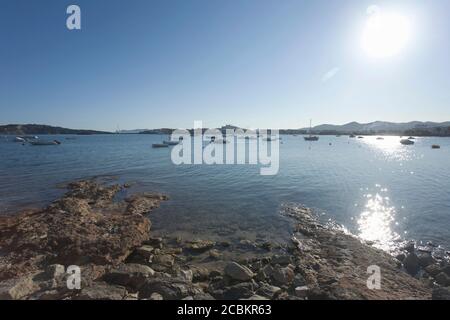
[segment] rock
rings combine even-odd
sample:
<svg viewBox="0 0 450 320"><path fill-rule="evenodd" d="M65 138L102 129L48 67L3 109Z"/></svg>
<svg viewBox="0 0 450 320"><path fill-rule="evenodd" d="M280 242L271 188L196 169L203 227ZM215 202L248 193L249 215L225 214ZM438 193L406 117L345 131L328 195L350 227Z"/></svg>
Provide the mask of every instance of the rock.
<svg viewBox="0 0 450 320"><path fill-rule="evenodd" d="M436 275L435 279L438 284L445 287L448 286L450 286L450 278L446 273L442 272L437 275Z"/></svg>
<svg viewBox="0 0 450 320"><path fill-rule="evenodd" d="M427 252L421 252L417 254L418 260L419 265L423 268L424 268L434 263L435 263L435 261L431 254Z"/></svg>
<svg viewBox="0 0 450 320"><path fill-rule="evenodd" d="M396 259L400 261L401 262L403 262L406 257L407 256L403 253L400 253L396 255Z"/></svg>
<svg viewBox="0 0 450 320"><path fill-rule="evenodd" d="M219 259L221 257L221 253L216 249L211 249L209 252L209 256L214 259Z"/></svg>
<svg viewBox="0 0 450 320"><path fill-rule="evenodd" d="M203 292L200 288L188 282L173 278L167 278L155 279L151 278L146 280L140 288L139 293L139 299L148 298L154 293L158 293L166 300L179 300L184 298L188 296L194 296Z"/></svg>
<svg viewBox="0 0 450 320"><path fill-rule="evenodd" d="M163 254L161 255L155 255L153 258L151 266L157 271L165 271L165 270L174 266L174 257L171 255L167 254Z"/></svg>
<svg viewBox="0 0 450 320"><path fill-rule="evenodd" d="M413 242L408 242L406 245L401 248L403 250L409 253L414 253L415 249L415 243Z"/></svg>
<svg viewBox="0 0 450 320"><path fill-rule="evenodd" d="M153 247L149 245L143 245L135 250L135 253L140 256L147 260L151 258L153 255L154 247Z"/></svg>
<svg viewBox="0 0 450 320"><path fill-rule="evenodd" d="M442 268L442 272L443 272L449 276L450 276L450 265L447 265Z"/></svg>
<svg viewBox="0 0 450 320"><path fill-rule="evenodd" d="M149 298L149 300L163 300L163 296L161 294L157 293L152 293Z"/></svg>
<svg viewBox="0 0 450 320"><path fill-rule="evenodd" d="M309 292L309 288L306 286L300 286L295 288L295 292L296 296L301 298L305 298L307 297Z"/></svg>
<svg viewBox="0 0 450 320"><path fill-rule="evenodd" d="M182 279L186 281L191 282L193 281L193 271L191 270L180 270L178 274L178 276Z"/></svg>
<svg viewBox="0 0 450 320"><path fill-rule="evenodd" d="M164 195L156 193L144 193L142 194L133 195L125 199L128 204L126 211L129 214L137 215L135 214L144 215L158 207L161 201L168 200L168 197Z"/></svg>
<svg viewBox="0 0 450 320"><path fill-rule="evenodd" d="M200 293L193 296L194 301L195 300L215 300L213 296L207 293Z"/></svg>
<svg viewBox="0 0 450 320"><path fill-rule="evenodd" d="M299 274L299 273L295 275L293 282L294 287L301 287L305 285L306 283L306 281L302 274L301 276L301 274Z"/></svg>
<svg viewBox="0 0 450 320"><path fill-rule="evenodd" d="M408 273L413 276L416 275L420 268L419 261L419 260L416 254L415 253L411 253L409 254L408 254L403 263Z"/></svg>
<svg viewBox="0 0 450 320"><path fill-rule="evenodd" d="M258 295L254 295L246 299L241 299L244 300L269 300L268 298Z"/></svg>
<svg viewBox="0 0 450 320"><path fill-rule="evenodd" d="M50 279L57 279L66 276L65 266L58 264L52 264L47 267L45 271L45 275Z"/></svg>
<svg viewBox="0 0 450 320"><path fill-rule="evenodd" d="M162 247L163 242L163 238L159 237L150 237L149 239L144 242L144 243L153 247L161 249Z"/></svg>
<svg viewBox="0 0 450 320"><path fill-rule="evenodd" d="M210 272L209 269L205 268L206 267L194 266L196 267L192 267L193 275L193 281L197 282L200 281L204 281L208 280Z"/></svg>
<svg viewBox="0 0 450 320"><path fill-rule="evenodd" d="M441 272L441 268L439 264L431 264L425 268L425 271L433 277L434 277Z"/></svg>
<svg viewBox="0 0 450 320"><path fill-rule="evenodd" d="M17 279L12 279L0 282L0 300L14 300L21 299L32 294L36 292L40 289L39 285L34 281L33 282L32 276L27 276Z"/></svg>
<svg viewBox="0 0 450 320"><path fill-rule="evenodd" d="M254 287L252 283L248 282L243 282L230 287L227 287L224 289L223 296L225 300L235 300L243 298L247 298L251 297L254 293Z"/></svg>
<svg viewBox="0 0 450 320"><path fill-rule="evenodd" d="M274 265L278 264L284 266L285 266L292 263L292 258L288 255L277 255L273 256L271 263Z"/></svg>
<svg viewBox="0 0 450 320"><path fill-rule="evenodd" d="M155 275L155 271L151 268L145 265L129 263L131 264L127 264L121 265L108 273L104 275L103 279L108 283L128 287L135 289L138 289L139 287L146 279Z"/></svg>
<svg viewBox="0 0 450 320"><path fill-rule="evenodd" d="M92 286L84 288L81 291L75 298L77 300L122 300L126 297L127 293L126 288L119 286L111 285L101 282L95 282Z"/></svg>
<svg viewBox="0 0 450 320"><path fill-rule="evenodd" d="M253 278L254 275L252 271L246 267L239 264L235 262L232 262L227 264L224 270L225 274L233 279L241 281L247 281Z"/></svg>
<svg viewBox="0 0 450 320"><path fill-rule="evenodd" d="M285 268L275 268L275 269L272 275L273 279L278 283L282 285L286 285L290 284L293 280L295 275L293 270L292 269L288 267L283 267Z"/></svg>
<svg viewBox="0 0 450 320"><path fill-rule="evenodd" d="M215 242L207 240L193 240L195 241L188 242L186 246L187 249L193 252L197 253L201 253L206 251L214 247L215 243Z"/></svg>
<svg viewBox="0 0 450 320"><path fill-rule="evenodd" d="M281 288L264 283L260 287L256 292L257 294L268 298L271 299L279 292L281 291Z"/></svg>
<svg viewBox="0 0 450 320"><path fill-rule="evenodd" d="M443 288L439 287L441 288L435 288L432 293L432 299L435 300L450 300L450 288Z"/></svg>

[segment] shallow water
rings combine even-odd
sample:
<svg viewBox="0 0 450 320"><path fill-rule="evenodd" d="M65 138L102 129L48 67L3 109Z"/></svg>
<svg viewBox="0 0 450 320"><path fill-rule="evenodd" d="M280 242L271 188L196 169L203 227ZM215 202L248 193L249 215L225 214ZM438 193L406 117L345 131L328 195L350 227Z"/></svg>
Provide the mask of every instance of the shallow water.
<svg viewBox="0 0 450 320"><path fill-rule="evenodd" d="M189 165L175 166L170 159L170 148L154 149L150 145L167 137L152 135L94 135L90 136L76 136L75 140L66 140L64 136L49 136L44 139L59 139L64 143L59 146L32 146L11 142L12 137L2 137L0 144L0 214L11 214L19 209L46 205L64 192L61 186L72 180L95 176L115 177L122 182L134 182L132 191L158 191L168 194L172 198L151 214L153 229L184 236L218 238L255 238L280 240L289 238L289 222L278 213L283 203L300 203L313 208L326 220L331 218L362 238L376 242L379 247L390 250L402 239L412 239L425 242L430 241L450 248L450 138L417 138L415 146L402 146L399 137L352 139L347 137L321 136L319 142L305 142L301 136L283 136L283 142L280 146L280 170L276 176L260 176L258 165ZM438 150L431 149L431 144L440 144L442 148Z"/></svg>

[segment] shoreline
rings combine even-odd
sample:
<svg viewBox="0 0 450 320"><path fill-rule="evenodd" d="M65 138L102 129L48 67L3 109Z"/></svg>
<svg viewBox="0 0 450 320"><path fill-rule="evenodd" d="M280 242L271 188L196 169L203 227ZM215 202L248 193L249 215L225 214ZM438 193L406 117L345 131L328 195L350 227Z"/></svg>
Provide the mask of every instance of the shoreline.
<svg viewBox="0 0 450 320"><path fill-rule="evenodd" d="M449 263L438 262L428 253L417 252L414 247L405 248L404 256L395 258L362 242L353 236L326 227L315 219L308 208L289 208L284 213L294 222L292 241L280 245L269 242L256 242L243 239L239 244L205 239L189 240L168 236L163 238L153 236L151 230L151 211L159 206L162 201L170 201L167 196L156 193L140 193L118 200L115 196L129 185L102 185L91 179L69 183L67 193L45 208L0 218L0 299L148 299L152 300L169 299L366 299L412 299L449 298L450 272ZM68 275L65 271L70 264L81 267L81 289L69 290L66 284ZM367 268L373 265L380 266L382 279L380 291L367 288ZM418 280L405 272L427 274ZM240 256L235 254L239 249L246 252ZM435 281L441 282L443 286L435 285Z"/></svg>

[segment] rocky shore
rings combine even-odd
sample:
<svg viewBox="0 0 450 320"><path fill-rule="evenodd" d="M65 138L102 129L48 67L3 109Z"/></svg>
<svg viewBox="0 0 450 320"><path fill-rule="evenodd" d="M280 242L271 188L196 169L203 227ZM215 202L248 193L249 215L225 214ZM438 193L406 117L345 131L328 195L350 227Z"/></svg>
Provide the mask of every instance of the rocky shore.
<svg viewBox="0 0 450 320"><path fill-rule="evenodd" d="M151 223L147 214L168 198L162 194L150 193L136 194L122 198L118 196L128 186L118 185L104 185L92 180L70 183L66 194L42 210L24 212L14 216L0 217L0 299L90 299L127 300L146 299L151 300L174 299L196 300L207 299L249 299L254 300L277 299L285 300L328 299L449 299L450 267L446 262L426 256L410 246L397 258L363 243L356 238L341 231L328 228L318 222L307 208L287 208L283 211L293 222L293 234L290 243L278 245L266 241L256 242L244 240L237 244L224 241L216 242L205 239L184 239L173 237L157 237L151 234ZM381 280L379 289L368 289L368 267L374 265L380 268ZM67 283L71 276L68 266L78 266L81 271L81 284L79 288L70 288ZM230 259L237 246L248 248L248 254ZM419 273L426 274L419 279L412 276Z"/></svg>

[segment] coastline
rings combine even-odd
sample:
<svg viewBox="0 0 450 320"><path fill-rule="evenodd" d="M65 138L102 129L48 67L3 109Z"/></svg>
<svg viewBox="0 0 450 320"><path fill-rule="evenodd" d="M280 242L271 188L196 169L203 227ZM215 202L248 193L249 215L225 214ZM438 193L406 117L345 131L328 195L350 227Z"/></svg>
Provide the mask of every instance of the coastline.
<svg viewBox="0 0 450 320"><path fill-rule="evenodd" d="M276 247L270 242L258 243L243 239L239 245L248 248L248 254L241 257L231 256L235 245L226 241L218 242L202 239L188 241L174 237L153 237L151 230L151 212L163 201L170 201L167 196L156 193L138 193L119 200L115 196L128 185L103 185L91 179L69 183L67 193L42 210L23 212L17 215L0 218L0 299L148 299L152 300L169 299L258 299L412 299L449 298L449 290L444 288L450 278L450 266L440 264L430 256L417 254L414 247L405 248L404 257L395 258L380 250L363 243L358 239L341 231L328 228L316 220L308 208L288 208L284 213L294 222L291 242ZM67 289L68 274L65 270L72 265L81 267L81 289ZM369 289L367 268L374 265L381 267L381 289ZM416 279L405 271L418 273L420 269L431 277ZM435 281L442 282L442 286L436 285Z"/></svg>

